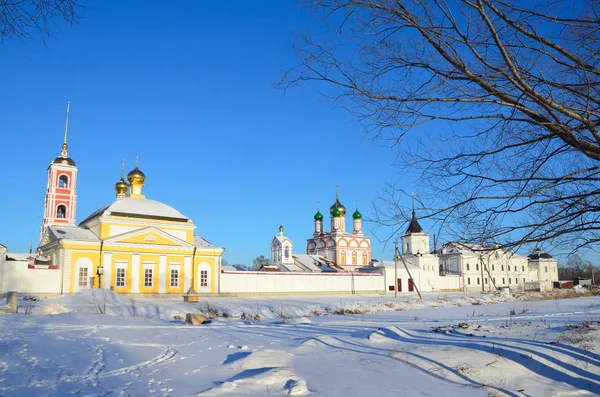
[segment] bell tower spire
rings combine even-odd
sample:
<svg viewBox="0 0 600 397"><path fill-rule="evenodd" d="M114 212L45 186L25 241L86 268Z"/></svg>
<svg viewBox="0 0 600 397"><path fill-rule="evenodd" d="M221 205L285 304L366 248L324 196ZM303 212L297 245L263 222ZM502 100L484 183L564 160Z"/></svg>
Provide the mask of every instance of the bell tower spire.
<svg viewBox="0 0 600 397"><path fill-rule="evenodd" d="M73 159L68 156L67 150L68 146L67 143L70 102L68 102L67 107L64 135L61 154L53 160L47 170L48 177L47 182L47 188L44 203L44 215L40 232L40 240L48 226L58 225L71 226L75 226L76 208L76 200L77 202L76 190L77 174L78 170Z"/></svg>
<svg viewBox="0 0 600 397"><path fill-rule="evenodd" d="M65 126L64 137L61 154L61 156L66 157L68 156L67 151L68 147L67 143L68 129L69 120L70 104L70 100L67 105L66 118Z"/></svg>

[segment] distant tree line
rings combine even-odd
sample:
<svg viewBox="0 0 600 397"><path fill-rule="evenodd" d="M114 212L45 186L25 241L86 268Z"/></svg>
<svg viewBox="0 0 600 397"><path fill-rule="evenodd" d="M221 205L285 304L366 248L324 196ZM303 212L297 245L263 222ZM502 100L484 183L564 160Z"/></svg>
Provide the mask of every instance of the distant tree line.
<svg viewBox="0 0 600 397"><path fill-rule="evenodd" d="M591 261L583 259L575 254L570 256L566 265L560 265L558 268L558 275L560 280L567 280L575 278L585 278L594 279L597 284L599 282L600 268L592 263Z"/></svg>

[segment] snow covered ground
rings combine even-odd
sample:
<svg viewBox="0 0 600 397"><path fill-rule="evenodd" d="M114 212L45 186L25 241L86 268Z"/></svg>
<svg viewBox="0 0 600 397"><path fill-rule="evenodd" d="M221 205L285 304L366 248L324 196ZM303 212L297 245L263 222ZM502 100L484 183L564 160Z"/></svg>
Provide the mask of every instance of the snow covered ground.
<svg viewBox="0 0 600 397"><path fill-rule="evenodd" d="M491 294L428 294L422 302L411 296L344 296L269 298L214 298L195 304L173 299L130 299L102 289L36 301L21 299L18 315L0 315L0 396L116 395L121 396L285 396L289 395L346 396L583 396L600 394L600 297L544 300L521 300L542 298L543 294L530 294L515 298ZM188 327L182 322L185 312L215 315L210 324Z"/></svg>

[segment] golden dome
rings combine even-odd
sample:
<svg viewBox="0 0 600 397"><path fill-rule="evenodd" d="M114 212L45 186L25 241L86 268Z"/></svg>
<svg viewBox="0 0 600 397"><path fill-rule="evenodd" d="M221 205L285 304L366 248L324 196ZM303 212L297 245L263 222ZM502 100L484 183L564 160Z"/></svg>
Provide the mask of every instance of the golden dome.
<svg viewBox="0 0 600 397"><path fill-rule="evenodd" d="M129 189L129 185L125 182L123 178L121 178L115 185L115 190L117 193L118 194L126 194L127 190Z"/></svg>
<svg viewBox="0 0 600 397"><path fill-rule="evenodd" d="M145 176L143 172L136 166L136 168L128 173L127 178L130 184L137 182L138 183L142 183L142 185L145 181Z"/></svg>

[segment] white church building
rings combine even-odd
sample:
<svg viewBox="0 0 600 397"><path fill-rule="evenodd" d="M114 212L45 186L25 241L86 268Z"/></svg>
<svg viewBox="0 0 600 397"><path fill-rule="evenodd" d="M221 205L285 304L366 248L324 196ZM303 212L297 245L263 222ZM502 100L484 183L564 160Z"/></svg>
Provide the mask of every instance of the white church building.
<svg viewBox="0 0 600 397"><path fill-rule="evenodd" d="M429 236L421 227L413 210L411 221L405 233L401 238L402 253L396 262L373 262L358 271L371 273L378 272L385 274L387 291L394 291L394 279L397 271L398 277L396 284L399 292L413 292L413 283L422 291L492 291L504 288L527 290L552 290L554 281L558 281L558 263L552 256L538 248L528 257L521 256L512 251L502 249L496 246L486 246L468 243L448 242L436 251L431 251Z"/></svg>

